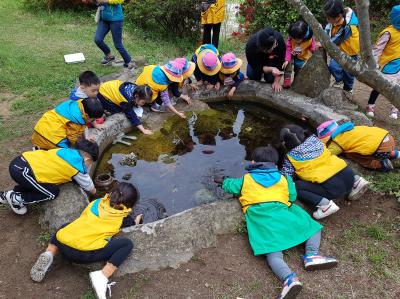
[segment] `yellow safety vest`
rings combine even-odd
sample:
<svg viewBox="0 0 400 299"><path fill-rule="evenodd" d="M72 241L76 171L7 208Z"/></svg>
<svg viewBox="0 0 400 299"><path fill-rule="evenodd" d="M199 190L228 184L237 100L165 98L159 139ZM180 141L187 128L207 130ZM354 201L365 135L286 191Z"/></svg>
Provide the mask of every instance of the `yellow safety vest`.
<svg viewBox="0 0 400 299"><path fill-rule="evenodd" d="M71 165L56 154L61 149L52 149L47 151L43 150L40 150L25 152L22 155L28 163L32 170L36 179L39 183L62 184L71 181L73 177L78 173L78 170Z"/></svg>
<svg viewBox="0 0 400 299"><path fill-rule="evenodd" d="M57 147L56 145L64 139L67 138L71 143L75 143L84 133L87 124L83 125L74 123L59 114L54 109L45 113L39 120L35 126L34 131L38 134L33 134L32 139L32 143L38 146L42 149L51 149ZM86 114L83 107L82 100L78 100L78 104L79 108L82 113L83 118L86 122ZM50 144L54 144L54 147L50 147ZM39 134L43 138L38 137ZM49 142L44 142L47 140Z"/></svg>
<svg viewBox="0 0 400 299"><path fill-rule="evenodd" d="M150 66L145 66L142 72L138 77L136 80L135 84L139 85L143 85L147 84L152 90L153 91L152 102L154 102L158 96L159 92L165 91L168 87L168 85L164 85L156 83L153 79L152 77L153 71L156 66L157 65L148 65Z"/></svg>
<svg viewBox="0 0 400 299"><path fill-rule="evenodd" d="M381 36L386 32L390 33L390 38L383 51L382 54L379 59L379 66L382 68L388 63L395 59L399 59L400 57L400 30L398 30L392 26L389 26L381 32L380 36Z"/></svg>
<svg viewBox="0 0 400 299"><path fill-rule="evenodd" d="M359 36L359 32L358 27L354 25L350 25L351 31L352 33L350 37L338 46L341 50L343 52L349 55L349 56L353 56L358 55L360 51ZM337 25L332 28L332 36L334 36L339 29L340 29L341 25Z"/></svg>
<svg viewBox="0 0 400 299"><path fill-rule="evenodd" d="M207 24L216 24L221 23L224 21L225 17L225 0L217 0L216 3L211 5L206 11L201 14L201 23L202 25Z"/></svg>
<svg viewBox="0 0 400 299"><path fill-rule="evenodd" d="M243 180L243 184L241 192L241 196L239 200L242 206L244 214L250 206L254 204L269 202L280 202L289 206L291 205L289 198L289 193L288 184L286 178L282 175L280 181L270 187L267 188L259 184L252 178L250 174L246 174Z"/></svg>
<svg viewBox="0 0 400 299"><path fill-rule="evenodd" d="M119 106L120 106L120 104L124 102L128 102L126 98L120 93L119 89L123 82L119 80L112 80L101 84L99 89L99 93L108 100Z"/></svg>
<svg viewBox="0 0 400 299"><path fill-rule="evenodd" d="M389 132L381 128L376 127L360 126L355 126L352 130L343 132L336 136L333 140L335 142L342 148L344 153L357 153L363 155L370 155L374 154L379 147L383 140L389 133Z"/></svg>
<svg viewBox="0 0 400 299"><path fill-rule="evenodd" d="M302 51L300 55L297 56L297 58L303 61L307 61L311 56L312 54L310 49L312 42L312 38L309 39L305 41L303 41L299 44L298 45L294 39L291 40L292 49L294 50L297 46L300 46L301 50Z"/></svg>
<svg viewBox="0 0 400 299"><path fill-rule="evenodd" d="M118 210L111 207L109 197L107 194L104 198L91 202L77 219L58 231L55 236L59 242L73 248L83 251L88 251L100 249L106 246L110 239L120 231L123 220L131 211L131 209Z"/></svg>
<svg viewBox="0 0 400 299"><path fill-rule="evenodd" d="M286 155L293 166L298 177L303 180L315 183L322 183L332 177L339 172L344 169L347 165L345 161L331 154L331 152L324 146L324 150L322 154L318 157L314 159L302 161L293 159L290 155Z"/></svg>

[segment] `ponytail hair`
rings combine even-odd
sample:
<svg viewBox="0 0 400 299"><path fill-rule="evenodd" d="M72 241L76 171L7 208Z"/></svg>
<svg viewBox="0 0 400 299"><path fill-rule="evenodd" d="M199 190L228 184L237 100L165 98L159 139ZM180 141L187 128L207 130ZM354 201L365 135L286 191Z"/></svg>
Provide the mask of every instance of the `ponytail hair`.
<svg viewBox="0 0 400 299"><path fill-rule="evenodd" d="M280 134L280 139L282 143L282 145L287 149L285 150L289 151L298 146L305 141L308 137L312 135L310 131L297 125L291 124L290 124L281 129Z"/></svg>
<svg viewBox="0 0 400 299"><path fill-rule="evenodd" d="M113 189L110 196L110 206L116 209L123 209L122 205L123 206L127 208L133 208L139 199L140 198L140 194L137 188L132 184L131 183L121 182L115 187Z"/></svg>
<svg viewBox="0 0 400 299"><path fill-rule="evenodd" d="M135 90L134 96L135 95L137 95L139 99L144 100L147 102L150 102L152 98L153 94L153 92L151 88L147 85L138 85Z"/></svg>

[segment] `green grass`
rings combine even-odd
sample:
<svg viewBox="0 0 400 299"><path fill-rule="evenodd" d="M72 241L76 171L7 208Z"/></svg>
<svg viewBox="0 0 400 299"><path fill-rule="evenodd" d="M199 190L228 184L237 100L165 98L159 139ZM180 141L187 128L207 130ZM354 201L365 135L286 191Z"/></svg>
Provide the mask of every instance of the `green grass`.
<svg viewBox="0 0 400 299"><path fill-rule="evenodd" d="M48 231L42 231L39 235L37 239L37 242L42 246L48 245L47 244L51 239L52 234Z"/></svg>
<svg viewBox="0 0 400 299"><path fill-rule="evenodd" d="M81 297L80 299L96 299L96 297L93 291L94 290L88 289Z"/></svg>
<svg viewBox="0 0 400 299"><path fill-rule="evenodd" d="M400 200L400 172L397 170L387 173L381 173L377 172L372 175L367 177L367 179L371 181L373 183L370 187L371 191L395 195L398 200ZM398 167L398 163L397 165L394 167Z"/></svg>

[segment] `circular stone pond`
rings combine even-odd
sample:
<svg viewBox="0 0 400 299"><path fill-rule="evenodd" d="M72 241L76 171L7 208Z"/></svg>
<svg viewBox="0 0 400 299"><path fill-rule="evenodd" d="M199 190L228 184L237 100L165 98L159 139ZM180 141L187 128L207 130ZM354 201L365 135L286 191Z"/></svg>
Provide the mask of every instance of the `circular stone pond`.
<svg viewBox="0 0 400 299"><path fill-rule="evenodd" d="M266 109L254 104L230 104L213 104L210 109L198 113L192 112L185 121L174 116L168 119L161 130L150 136L136 134L137 140L133 141L131 146L120 144L111 146L103 155L102 159L98 165L96 174L111 173L118 182L130 182L137 186L140 191L141 199L134 213L144 213L144 223L151 222L183 211L193 207L218 200L224 196L221 190L213 182L214 175L241 176L245 173L245 167L251 159L251 152L255 147L278 143L280 129L290 121L284 116Z"/></svg>

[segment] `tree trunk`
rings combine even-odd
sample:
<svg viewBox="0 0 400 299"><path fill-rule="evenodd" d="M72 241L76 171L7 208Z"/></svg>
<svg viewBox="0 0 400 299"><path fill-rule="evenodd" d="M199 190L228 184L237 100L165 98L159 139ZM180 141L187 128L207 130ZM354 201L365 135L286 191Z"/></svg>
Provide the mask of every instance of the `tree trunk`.
<svg viewBox="0 0 400 299"><path fill-rule="evenodd" d="M365 83L385 96L396 107L400 108L400 85L387 80L377 68L372 53L372 49L370 33L370 25L368 8L369 6L369 0L356 0L357 6L357 10L359 21L361 55L362 59L356 62L350 57L339 49L335 44L331 42L329 37L325 32L320 24L312 13L304 3L300 0L286 0L289 4L297 10L297 11L310 26L315 34L315 35L329 55L333 58L347 71L356 76L359 81Z"/></svg>

